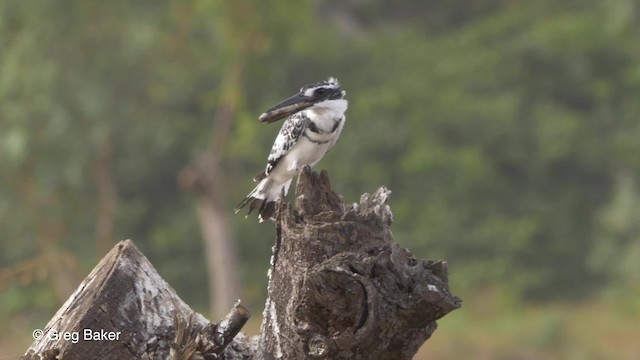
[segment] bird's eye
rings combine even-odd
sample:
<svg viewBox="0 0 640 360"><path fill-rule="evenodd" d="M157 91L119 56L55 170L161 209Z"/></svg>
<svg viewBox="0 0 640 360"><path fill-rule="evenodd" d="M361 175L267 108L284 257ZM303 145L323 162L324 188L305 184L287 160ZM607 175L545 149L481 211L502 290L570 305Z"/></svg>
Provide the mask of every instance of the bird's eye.
<svg viewBox="0 0 640 360"><path fill-rule="evenodd" d="M325 88L319 88L315 90L315 95L323 95L327 93L327 89Z"/></svg>

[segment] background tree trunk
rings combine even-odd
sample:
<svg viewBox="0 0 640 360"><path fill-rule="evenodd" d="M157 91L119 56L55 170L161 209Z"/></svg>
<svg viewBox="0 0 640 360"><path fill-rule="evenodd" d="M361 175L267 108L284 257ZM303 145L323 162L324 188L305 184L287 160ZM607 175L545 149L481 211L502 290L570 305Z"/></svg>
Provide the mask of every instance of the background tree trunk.
<svg viewBox="0 0 640 360"><path fill-rule="evenodd" d="M234 64L227 74L221 89L222 95L215 118L209 148L193 162L184 168L179 175L179 180L182 187L194 193L196 197L196 208L203 237L209 281L210 305L210 315L215 316L221 316L234 302L240 295L240 282L237 269L237 255L227 213L224 206L226 202L224 192L219 189L225 189L226 176L221 169L221 165L227 141L230 136L234 114L237 108L239 85L244 67L244 62L240 61Z"/></svg>
<svg viewBox="0 0 640 360"><path fill-rule="evenodd" d="M93 172L97 193L96 239L97 249L98 254L106 254L113 245L114 214L116 210L117 198L117 191L112 172L113 138L110 133L105 136L98 148L98 153L93 165Z"/></svg>

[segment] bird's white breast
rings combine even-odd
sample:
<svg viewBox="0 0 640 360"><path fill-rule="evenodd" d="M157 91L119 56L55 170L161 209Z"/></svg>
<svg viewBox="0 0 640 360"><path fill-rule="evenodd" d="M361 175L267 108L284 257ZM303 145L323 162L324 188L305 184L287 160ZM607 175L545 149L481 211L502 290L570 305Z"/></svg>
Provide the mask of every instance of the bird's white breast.
<svg viewBox="0 0 640 360"><path fill-rule="evenodd" d="M302 135L291 149L281 160L271 173L270 176L279 182L287 181L297 174L297 173L304 165L308 165L312 167L319 162L326 153L330 147L330 143L318 144L312 142Z"/></svg>

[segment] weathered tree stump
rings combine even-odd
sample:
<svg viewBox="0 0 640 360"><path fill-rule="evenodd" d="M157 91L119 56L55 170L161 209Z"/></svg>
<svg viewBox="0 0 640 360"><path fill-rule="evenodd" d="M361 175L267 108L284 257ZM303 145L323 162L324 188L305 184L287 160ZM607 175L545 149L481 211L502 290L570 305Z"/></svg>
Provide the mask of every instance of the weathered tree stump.
<svg viewBox="0 0 640 360"><path fill-rule="evenodd" d="M249 312L238 302L220 324L212 324L201 315L189 308L160 276L149 262L129 239L119 243L105 256L58 311L43 330L40 339L36 339L21 359L61 359L68 360L115 359L208 359L224 352L224 359L245 359L255 352L256 339L251 340L242 335L236 336L249 317Z"/></svg>
<svg viewBox="0 0 640 360"><path fill-rule="evenodd" d="M440 261L416 260L409 251L395 244L389 227L393 218L389 207L385 202L391 192L382 186L373 195L363 194L359 204L345 205L339 195L332 191L326 172L312 173L305 169L299 178L296 190L296 207L281 203L277 223L277 236L269 278L268 297L265 307L259 349L263 353L257 358L308 359L411 359L420 347L431 335L437 326L435 321L460 306L461 299L451 295L448 288L446 263Z"/></svg>
<svg viewBox="0 0 640 360"><path fill-rule="evenodd" d="M286 359L346 359L397 360L410 359L436 329L436 320L460 307L461 300L449 293L446 262L415 259L409 251L395 244L391 231L392 214L386 202L390 192L383 187L372 194L363 194L358 204L345 205L339 195L332 191L326 172L313 173L306 167L298 179L295 207L280 201L276 224L276 238L269 272L268 297L265 306L260 337L247 337L239 331L250 315L238 302L221 323L213 324L184 304L130 241L121 242L102 260L46 326L43 338L32 343L23 359L78 359L250 359L257 360ZM120 333L118 339L82 340L86 330L113 334ZM79 333L79 341L50 336L53 333Z"/></svg>

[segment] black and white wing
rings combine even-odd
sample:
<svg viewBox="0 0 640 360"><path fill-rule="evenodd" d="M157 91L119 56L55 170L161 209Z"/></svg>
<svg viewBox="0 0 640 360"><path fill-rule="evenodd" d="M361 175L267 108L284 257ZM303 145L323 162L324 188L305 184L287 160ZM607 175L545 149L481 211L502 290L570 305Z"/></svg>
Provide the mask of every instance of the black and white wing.
<svg viewBox="0 0 640 360"><path fill-rule="evenodd" d="M308 121L307 117L301 112L299 112L290 117L285 121L278 134L275 140L267 160L267 164L265 170L254 177L254 181L258 182L267 177L279 162L290 150L296 143L303 133Z"/></svg>

